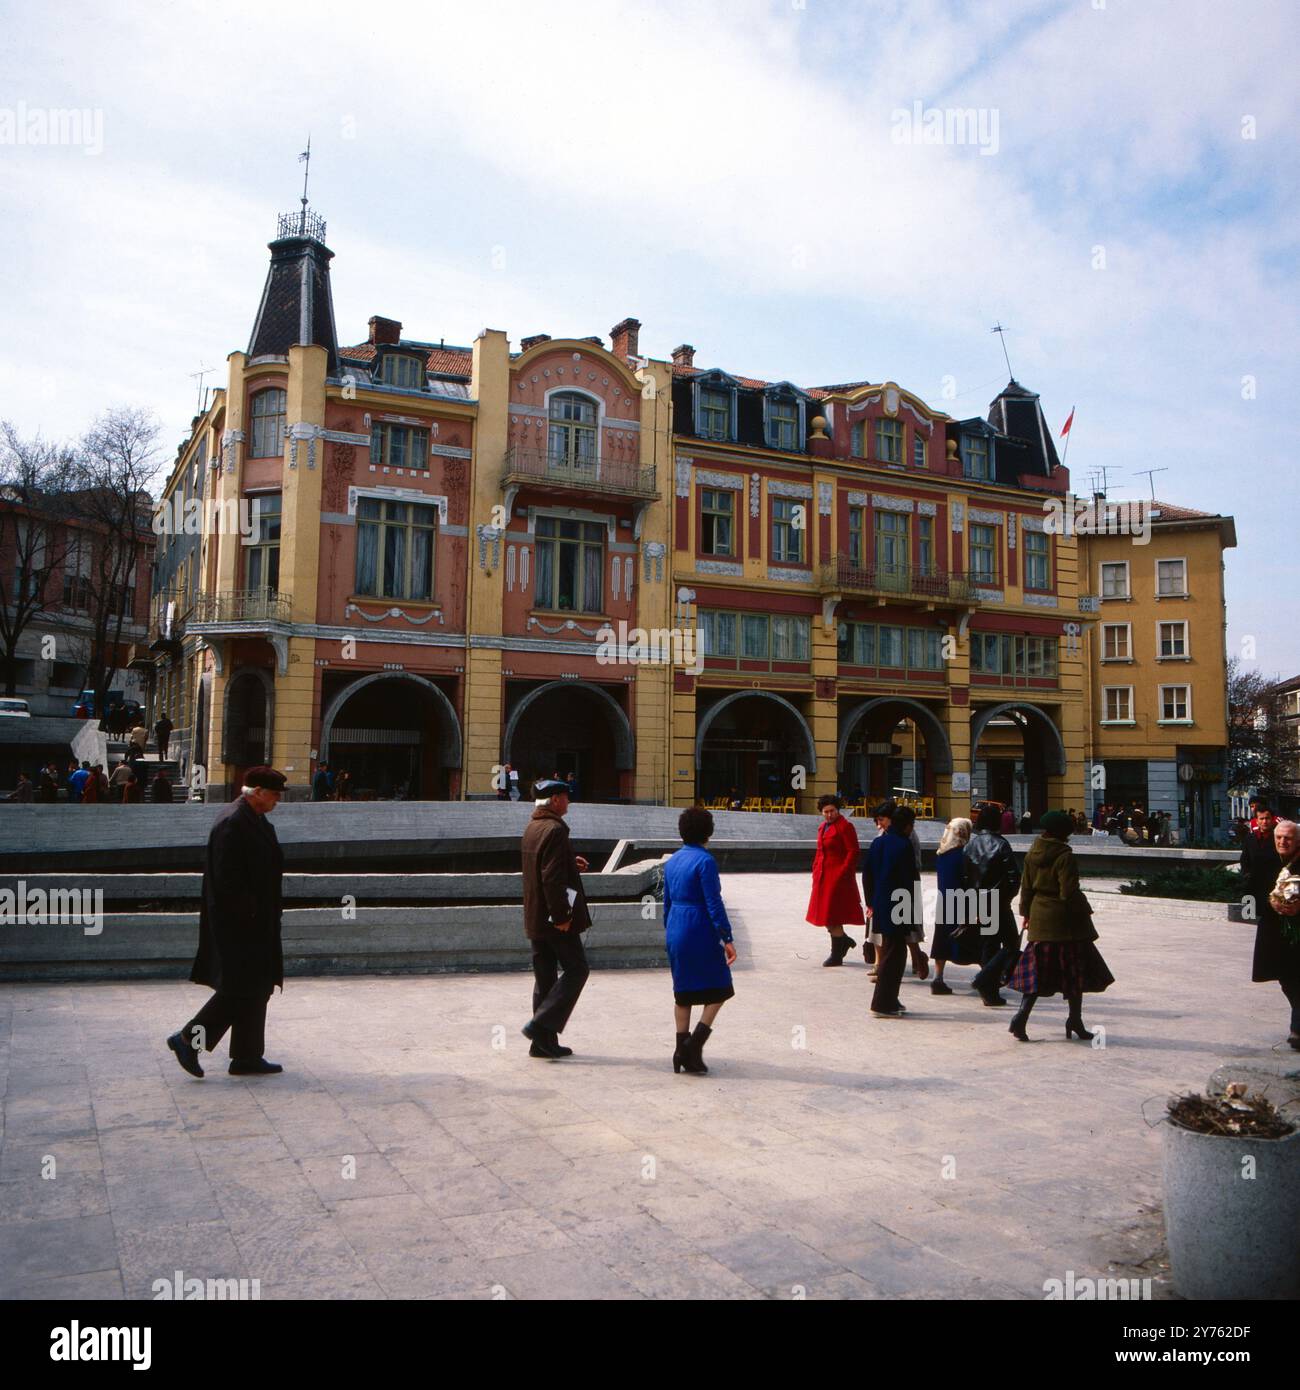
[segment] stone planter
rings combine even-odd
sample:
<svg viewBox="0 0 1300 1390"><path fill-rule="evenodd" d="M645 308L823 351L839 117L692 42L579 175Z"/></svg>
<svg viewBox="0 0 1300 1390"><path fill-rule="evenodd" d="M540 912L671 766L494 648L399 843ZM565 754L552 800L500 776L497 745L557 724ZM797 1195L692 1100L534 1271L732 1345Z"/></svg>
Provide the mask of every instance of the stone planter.
<svg viewBox="0 0 1300 1390"><path fill-rule="evenodd" d="M1213 1300L1300 1298L1300 1129L1281 1139L1252 1139L1203 1135L1183 1129L1164 1119L1164 1211L1173 1285L1183 1298Z"/></svg>

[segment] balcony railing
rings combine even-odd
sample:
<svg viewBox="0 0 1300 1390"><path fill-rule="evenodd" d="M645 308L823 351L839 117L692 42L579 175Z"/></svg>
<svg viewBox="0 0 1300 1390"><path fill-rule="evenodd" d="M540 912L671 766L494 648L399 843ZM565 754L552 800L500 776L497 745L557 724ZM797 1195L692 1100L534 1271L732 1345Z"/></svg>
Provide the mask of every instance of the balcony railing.
<svg viewBox="0 0 1300 1390"><path fill-rule="evenodd" d="M656 468L625 461L586 459L572 455L544 450L511 449L506 453L502 477L502 484L540 482L568 489L602 493L618 493L651 499L656 496Z"/></svg>
<svg viewBox="0 0 1300 1390"><path fill-rule="evenodd" d="M206 593L197 595L187 620L191 627L216 623L289 622L291 618L291 595L267 590L243 590Z"/></svg>
<svg viewBox="0 0 1300 1390"><path fill-rule="evenodd" d="M823 582L825 586L856 592L896 597L921 601L970 601L978 584L966 574L943 573L933 568L911 566L895 566L856 562L840 553L823 566Z"/></svg>

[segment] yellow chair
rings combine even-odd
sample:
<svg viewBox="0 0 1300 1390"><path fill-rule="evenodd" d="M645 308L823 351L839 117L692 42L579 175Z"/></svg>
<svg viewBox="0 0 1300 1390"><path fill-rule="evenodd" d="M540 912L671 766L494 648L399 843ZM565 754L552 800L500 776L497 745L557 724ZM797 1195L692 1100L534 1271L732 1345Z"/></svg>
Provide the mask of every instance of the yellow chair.
<svg viewBox="0 0 1300 1390"><path fill-rule="evenodd" d="M795 814L796 810L796 800L795 796L787 796L780 808L781 812L787 814Z"/></svg>

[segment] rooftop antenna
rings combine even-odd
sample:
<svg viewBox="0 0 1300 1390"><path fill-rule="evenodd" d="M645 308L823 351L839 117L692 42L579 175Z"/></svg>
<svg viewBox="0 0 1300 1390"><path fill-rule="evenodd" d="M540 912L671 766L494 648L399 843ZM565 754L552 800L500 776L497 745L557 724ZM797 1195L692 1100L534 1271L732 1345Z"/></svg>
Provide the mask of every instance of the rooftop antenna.
<svg viewBox="0 0 1300 1390"><path fill-rule="evenodd" d="M1004 326L999 322L994 325L990 331L998 335L1002 346L1007 367L1009 379L1015 380L1006 347Z"/></svg>
<svg viewBox="0 0 1300 1390"><path fill-rule="evenodd" d="M304 216L308 206L308 196L307 196L311 149L310 144L310 133L309 133L306 150L299 155L299 162L305 163L303 191L301 202Z"/></svg>
<svg viewBox="0 0 1300 1390"><path fill-rule="evenodd" d="M1151 500L1155 501L1154 484L1154 475L1156 472L1169 471L1167 467L1144 470L1134 470L1137 476L1148 476L1151 494Z"/></svg>
<svg viewBox="0 0 1300 1390"><path fill-rule="evenodd" d="M1091 472L1094 495L1099 491L1101 496L1105 498L1109 485L1107 475L1115 466L1111 465L1100 465ZM1100 479L1100 489L1096 486Z"/></svg>
<svg viewBox="0 0 1300 1390"><path fill-rule="evenodd" d="M215 369L203 366L199 371L190 374L193 379L197 379L197 389L196 414L202 415L204 407L205 391L203 385L203 377Z"/></svg>

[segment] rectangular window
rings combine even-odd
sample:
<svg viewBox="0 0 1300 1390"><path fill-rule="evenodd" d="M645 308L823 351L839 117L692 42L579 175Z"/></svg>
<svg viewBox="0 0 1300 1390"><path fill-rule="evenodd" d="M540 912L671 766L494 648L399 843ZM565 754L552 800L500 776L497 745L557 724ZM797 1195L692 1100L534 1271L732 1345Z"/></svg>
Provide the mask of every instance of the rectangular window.
<svg viewBox="0 0 1300 1390"><path fill-rule="evenodd" d="M904 426L901 421L885 419L876 420L876 452L877 460L884 463L901 463L903 459Z"/></svg>
<svg viewBox="0 0 1300 1390"><path fill-rule="evenodd" d="M908 656L907 663L910 670L932 671L941 669L941 633L932 630L909 628L907 633Z"/></svg>
<svg viewBox="0 0 1300 1390"><path fill-rule="evenodd" d="M1128 721L1132 719L1132 687L1104 687L1103 692L1103 701L1104 719L1109 722L1118 721Z"/></svg>
<svg viewBox="0 0 1300 1390"><path fill-rule="evenodd" d="M407 354L385 353L381 359L380 379L383 383L406 389L422 389L425 384L425 367L419 358Z"/></svg>
<svg viewBox="0 0 1300 1390"><path fill-rule="evenodd" d="M851 455L856 458L866 458L865 422L859 422L852 425L850 433L851 439Z"/></svg>
<svg viewBox="0 0 1300 1390"><path fill-rule="evenodd" d="M1110 562L1101 564L1101 597L1107 599L1128 599L1129 593L1128 562Z"/></svg>
<svg viewBox="0 0 1300 1390"><path fill-rule="evenodd" d="M926 452L927 448L926 441L919 432L914 432L913 455L913 462L915 467L923 469L926 465Z"/></svg>
<svg viewBox="0 0 1300 1390"><path fill-rule="evenodd" d="M997 528L991 525L973 524L970 527L970 560L972 577L979 581L995 582L998 574L996 559Z"/></svg>
<svg viewBox="0 0 1300 1390"><path fill-rule="evenodd" d="M864 507L849 507L849 558L852 565L856 567L861 567L863 563L863 535Z"/></svg>
<svg viewBox="0 0 1300 1390"><path fill-rule="evenodd" d="M934 553L934 519L930 517L919 517L917 523L918 537L917 565L922 575L929 576L936 573Z"/></svg>
<svg viewBox="0 0 1300 1390"><path fill-rule="evenodd" d="M371 442L371 463L388 467L427 470L429 432L424 429L384 422L377 422L372 425Z"/></svg>
<svg viewBox="0 0 1300 1390"><path fill-rule="evenodd" d="M1049 550L1049 537L1043 532L1026 531L1022 532L1025 562L1025 587L1032 590L1047 591L1051 586Z"/></svg>
<svg viewBox="0 0 1300 1390"><path fill-rule="evenodd" d="M265 593L278 592L282 507L282 497L280 493L255 495L250 498L252 526L246 551L245 574L245 586L248 590Z"/></svg>
<svg viewBox="0 0 1300 1390"><path fill-rule="evenodd" d="M1187 621L1172 621L1158 623L1158 644L1160 657L1168 659L1175 658L1184 658L1188 655L1187 640Z"/></svg>
<svg viewBox="0 0 1300 1390"><path fill-rule="evenodd" d="M1188 721L1190 717L1190 687L1186 685L1165 685L1160 688L1161 700L1161 720L1166 721Z"/></svg>
<svg viewBox="0 0 1300 1390"><path fill-rule="evenodd" d="M785 450L795 450L798 446L798 427L799 407L797 402L782 400L768 400L768 442L770 447Z"/></svg>
<svg viewBox="0 0 1300 1390"><path fill-rule="evenodd" d="M890 577L901 582L908 573L909 565L909 543L908 531L910 517L906 514L889 511L875 511L874 519L875 564L880 578L887 582Z"/></svg>
<svg viewBox="0 0 1300 1390"><path fill-rule="evenodd" d="M903 629L897 626L879 626L878 631L879 665L883 667L902 668L904 664L904 652Z"/></svg>
<svg viewBox="0 0 1300 1390"><path fill-rule="evenodd" d="M772 660L801 661L809 659L809 619L800 616L778 617L771 618Z"/></svg>
<svg viewBox="0 0 1300 1390"><path fill-rule="evenodd" d="M1187 596L1186 571L1186 562L1182 559L1175 560L1158 560L1156 566L1157 588L1157 596L1163 597Z"/></svg>
<svg viewBox="0 0 1300 1390"><path fill-rule="evenodd" d="M273 388L258 392L252 399L252 424L249 456L253 458L272 457L282 455L284 450L287 393L284 389Z"/></svg>
<svg viewBox="0 0 1300 1390"><path fill-rule="evenodd" d="M803 563L803 528L795 526L796 508L800 509L798 515L806 520L807 504L790 499L775 498L772 502L772 562L776 564L787 563Z"/></svg>
<svg viewBox="0 0 1300 1390"><path fill-rule="evenodd" d="M846 663L867 666L875 666L875 626L870 624L848 623L843 625L844 631L838 642L838 652L839 660Z"/></svg>
<svg viewBox="0 0 1300 1390"><path fill-rule="evenodd" d="M736 613L704 610L699 613L699 626L704 655L723 657L736 657Z"/></svg>
<svg viewBox="0 0 1300 1390"><path fill-rule="evenodd" d="M1129 624L1102 624L1102 659L1107 661L1126 660L1131 658L1130 629Z"/></svg>
<svg viewBox="0 0 1300 1390"><path fill-rule="evenodd" d="M89 538L83 536L69 541L64 557L63 568L64 579L63 590L63 607L76 612L88 612L90 608L90 581L92 554L92 543Z"/></svg>
<svg viewBox="0 0 1300 1390"><path fill-rule="evenodd" d="M743 658L763 660L769 658L769 619L764 615L746 615L741 617L741 654Z"/></svg>
<svg viewBox="0 0 1300 1390"><path fill-rule="evenodd" d="M433 592L434 537L437 509L433 506L362 497L357 502L357 538L356 593L361 595L422 601L431 600Z"/></svg>
<svg viewBox="0 0 1300 1390"><path fill-rule="evenodd" d="M991 477L989 443L985 437L976 435L963 435L961 448L964 476L971 479L987 480Z"/></svg>
<svg viewBox="0 0 1300 1390"><path fill-rule="evenodd" d="M602 608L606 528L602 523L539 516L535 521L536 553L535 602L538 607L559 611L598 613Z"/></svg>
<svg viewBox="0 0 1300 1390"><path fill-rule="evenodd" d="M699 393L699 411L698 432L702 437L721 440L729 439L731 432L731 393L715 390L701 389Z"/></svg>
<svg viewBox="0 0 1300 1390"><path fill-rule="evenodd" d="M971 644L971 670L980 674L995 675L1010 674L1010 652L1008 640L1000 634L977 633L972 635Z"/></svg>
<svg viewBox="0 0 1300 1390"><path fill-rule="evenodd" d="M733 519L734 493L730 490L702 489L701 551L707 555L733 555Z"/></svg>

